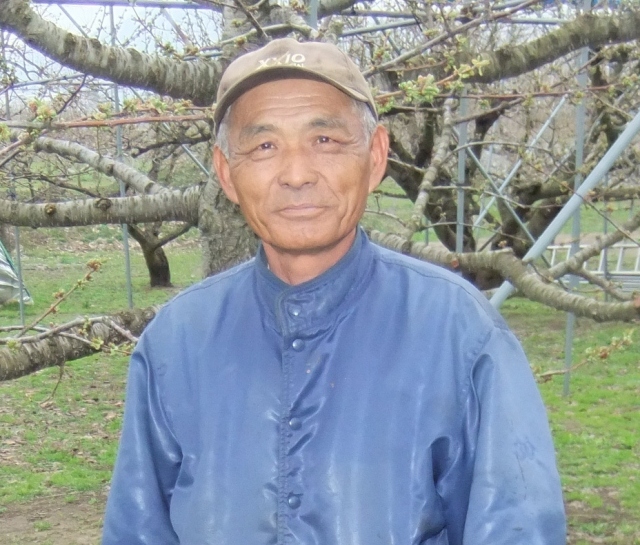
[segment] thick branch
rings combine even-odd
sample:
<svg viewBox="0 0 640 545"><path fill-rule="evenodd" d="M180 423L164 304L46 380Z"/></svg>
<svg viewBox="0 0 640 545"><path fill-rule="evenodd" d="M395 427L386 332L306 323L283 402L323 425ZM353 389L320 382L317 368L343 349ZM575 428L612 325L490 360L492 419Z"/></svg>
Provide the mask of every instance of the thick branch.
<svg viewBox="0 0 640 545"><path fill-rule="evenodd" d="M491 64L482 70L482 74L475 74L466 81L488 83L523 74L531 71L582 47L588 46L593 49L604 45L632 41L640 38L640 10L626 10L618 15L605 16L590 14L580 15L573 21L563 25L540 38L518 46L508 46L493 52L489 51L483 52L480 56L482 60L488 60Z"/></svg>
<svg viewBox="0 0 640 545"><path fill-rule="evenodd" d="M86 340L76 336L58 336L31 343L22 344L17 347L0 349L0 382L18 378L35 372L41 369L58 365L90 355L97 351L91 345L91 341L102 341L102 343L96 342L96 346L100 344L121 343L130 339L121 332L125 331L135 336L139 336L151 319L155 316L156 308L125 310L111 317L109 322L113 322L117 327L110 327L100 322L91 325Z"/></svg>
<svg viewBox="0 0 640 545"><path fill-rule="evenodd" d="M637 320L640 316L640 305L638 299L621 303L607 303L572 293L566 293L553 284L544 280L537 274L528 268L509 251L501 251L474 253L453 253L444 248L417 242L410 242L399 236L372 231L370 235L372 240L390 249L455 270L467 272L475 272L485 269L496 271L512 284L527 298L558 310L570 311L581 317L587 317L599 322L620 320L624 321Z"/></svg>
<svg viewBox="0 0 640 545"><path fill-rule="evenodd" d="M158 240L156 248L159 248L178 238L189 231L193 226L192 224L186 223L179 226L174 230Z"/></svg>
<svg viewBox="0 0 640 545"><path fill-rule="evenodd" d="M34 11L27 0L1 0L0 5L0 28L14 33L30 46L63 65L88 74L125 85L153 91L159 94L188 99L199 105L210 105L213 101L223 67L217 62L210 60L181 61L142 53L134 49L108 46L95 39L87 39L63 30L54 24L47 21Z"/></svg>
<svg viewBox="0 0 640 545"><path fill-rule="evenodd" d="M0 222L18 226L41 227L67 227L85 225L131 223L142 223L158 221L181 221L197 225L198 203L200 195L200 187L194 186L184 190L166 191L156 195L143 195L134 197L89 199L41 204L25 204L8 200L0 200Z"/></svg>
<svg viewBox="0 0 640 545"><path fill-rule="evenodd" d="M358 3L358 0L324 0L319 3L318 12L318 17L322 18L333 14L337 14L342 11L351 7Z"/></svg>
<svg viewBox="0 0 640 545"><path fill-rule="evenodd" d="M67 141L58 140L46 137L40 137L34 143L34 149L72 158L90 166L96 170L121 181L136 191L142 194L157 194L168 189L150 179L139 171L125 164L103 156L81 145Z"/></svg>
<svg viewBox="0 0 640 545"><path fill-rule="evenodd" d="M434 145L435 152L432 160L424 175L420 185L418 195L415 201L409 229L406 234L406 238L410 238L421 226L429 198L429 191L432 187L436 179L440 169L447 155L453 132L452 120L452 116L451 112L453 103L453 99L447 99L444 104L443 121L443 127L440 135Z"/></svg>

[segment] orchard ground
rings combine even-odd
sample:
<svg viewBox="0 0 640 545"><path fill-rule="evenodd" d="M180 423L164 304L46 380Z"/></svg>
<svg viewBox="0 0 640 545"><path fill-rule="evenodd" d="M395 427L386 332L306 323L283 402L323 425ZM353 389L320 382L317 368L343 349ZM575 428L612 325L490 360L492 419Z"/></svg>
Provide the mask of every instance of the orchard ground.
<svg viewBox="0 0 640 545"><path fill-rule="evenodd" d="M94 545L99 543L101 520L120 429L128 355L103 353L65 365L55 396L50 397L61 373L57 367L14 381L0 383L0 533L3 545ZM555 440L569 518L570 544L640 544L640 395L640 346L636 324L600 324L578 319L573 364L584 363L571 376L571 395L562 397L562 374L540 382ZM24 278L35 302L27 308L26 322L32 321L52 303L54 292L70 289L85 273L85 263L95 258L105 262L102 269L87 286L73 294L53 319L58 324L80 316L107 313L127 307L127 298L122 253L118 239L119 228L97 227L72 230L22 231ZM564 367L565 315L521 299L512 299L503 306L503 314L522 342L537 375ZM201 277L198 244L195 232L168 248L175 289L150 290L142 256L132 247L132 269L134 304L141 307L163 302ZM18 305L11 304L0 308L0 326L19 322Z"/></svg>

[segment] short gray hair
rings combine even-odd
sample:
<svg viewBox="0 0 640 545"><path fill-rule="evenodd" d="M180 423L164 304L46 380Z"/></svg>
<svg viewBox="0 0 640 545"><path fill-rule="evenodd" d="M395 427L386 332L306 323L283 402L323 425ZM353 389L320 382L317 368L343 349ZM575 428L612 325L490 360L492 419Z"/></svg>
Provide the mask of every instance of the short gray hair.
<svg viewBox="0 0 640 545"><path fill-rule="evenodd" d="M367 103L356 100L351 98L353 109L360 119L362 128L368 143L373 135L377 126L377 122L373 113ZM220 123L216 138L216 144L220 149L225 157L229 158L229 141L230 117L233 104L228 107Z"/></svg>

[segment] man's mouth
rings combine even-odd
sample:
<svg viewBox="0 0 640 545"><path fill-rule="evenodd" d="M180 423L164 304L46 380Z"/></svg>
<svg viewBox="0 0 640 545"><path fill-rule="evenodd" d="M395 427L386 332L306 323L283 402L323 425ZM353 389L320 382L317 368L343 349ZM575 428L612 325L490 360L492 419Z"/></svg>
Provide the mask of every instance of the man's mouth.
<svg viewBox="0 0 640 545"><path fill-rule="evenodd" d="M279 213L286 216L305 216L314 215L318 214L324 210L324 207L316 204L308 203L302 204L294 204L283 207L279 210Z"/></svg>

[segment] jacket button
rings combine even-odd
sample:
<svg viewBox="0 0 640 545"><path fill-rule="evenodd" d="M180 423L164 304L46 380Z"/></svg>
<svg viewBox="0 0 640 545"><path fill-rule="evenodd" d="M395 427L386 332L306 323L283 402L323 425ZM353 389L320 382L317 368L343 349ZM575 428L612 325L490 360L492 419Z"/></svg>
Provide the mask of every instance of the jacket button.
<svg viewBox="0 0 640 545"><path fill-rule="evenodd" d="M293 509L297 508L301 505L301 501L299 496L292 494L291 493L288 497L287 502L289 506Z"/></svg>
<svg viewBox="0 0 640 545"><path fill-rule="evenodd" d="M289 307L289 311L290 315L294 317L298 317L301 313L301 308L298 306L293 305Z"/></svg>
<svg viewBox="0 0 640 545"><path fill-rule="evenodd" d="M296 417L294 417L289 420L288 424L291 429L296 430L300 429L302 424L301 419Z"/></svg>
<svg viewBox="0 0 640 545"><path fill-rule="evenodd" d="M296 339L292 342L292 346L294 350L299 351L303 350L305 345L304 343L305 342L300 339Z"/></svg>

